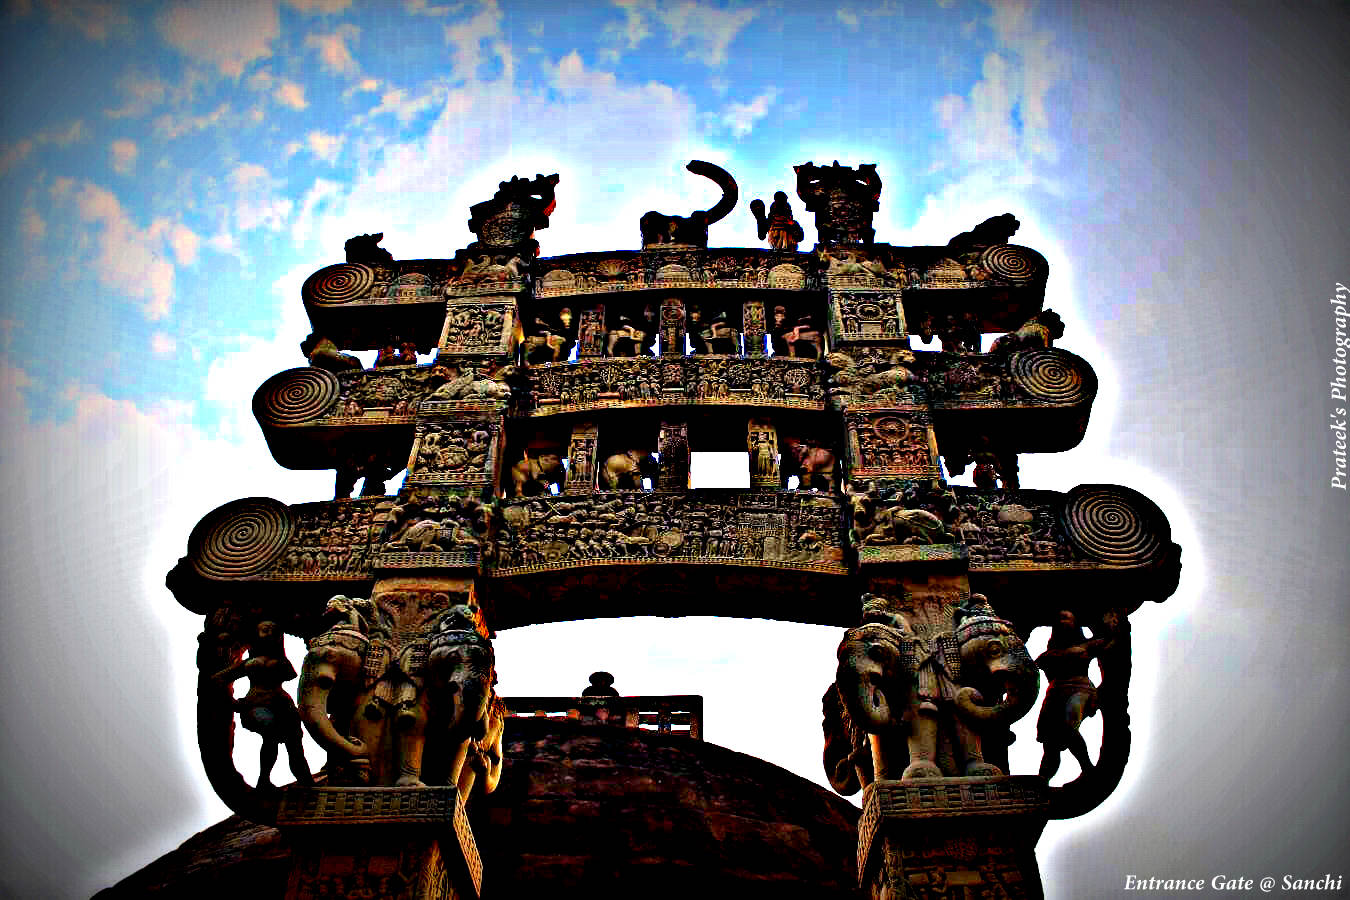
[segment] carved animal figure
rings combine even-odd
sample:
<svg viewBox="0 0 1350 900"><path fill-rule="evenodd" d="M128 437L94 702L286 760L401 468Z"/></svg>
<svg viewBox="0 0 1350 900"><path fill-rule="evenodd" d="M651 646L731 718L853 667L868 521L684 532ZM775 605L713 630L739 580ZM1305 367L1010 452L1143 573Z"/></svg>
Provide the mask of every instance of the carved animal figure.
<svg viewBox="0 0 1350 900"><path fill-rule="evenodd" d="M450 378L426 398L433 401L466 400L499 400L510 399L511 389L505 380L511 374L509 370L505 369L497 373L500 379L483 376L471 368L457 373L449 374L450 370L445 370Z"/></svg>
<svg viewBox="0 0 1350 900"><path fill-rule="evenodd" d="M955 249L976 249L998 244L1006 244L1020 227L1020 223L1010 212L985 220L970 231L956 235L949 242L948 247Z"/></svg>
<svg viewBox="0 0 1350 900"><path fill-rule="evenodd" d="M450 606L428 621L397 624L394 615L403 615L396 599L386 609L362 600L368 615L342 617L310 642L301 677L301 716L314 739L329 753L329 783L422 786L426 780L436 784L459 784L471 747L490 758L484 766L484 787L492 789L500 773L500 733L491 738L490 712L495 702L495 667L491 643L481 630L475 608L465 604ZM424 751L430 744L434 748L424 769Z"/></svg>
<svg viewBox="0 0 1350 900"><path fill-rule="evenodd" d="M850 489L848 493L853 539L860 545L952 543L955 539L947 529L943 519L931 512L921 509L904 509L888 506L880 506L875 491L860 493Z"/></svg>
<svg viewBox="0 0 1350 900"><path fill-rule="evenodd" d="M345 244L346 261L350 264L365 264L369 265L388 264L394 261L389 251L378 246L379 242L383 239L383 233L358 235L347 240Z"/></svg>
<svg viewBox="0 0 1350 900"><path fill-rule="evenodd" d="M358 370L364 368L362 362L355 356L341 352L335 343L331 339L316 332L312 332L300 345L300 349L312 366L336 373L351 370Z"/></svg>
<svg viewBox="0 0 1350 900"><path fill-rule="evenodd" d="M832 393L845 393L860 397L869 396L919 382L919 378L909 366L915 363L916 357L911 351L902 350L894 353L895 364L888 366L881 364L870 364L865 367L859 366L851 356L838 350L826 354L825 361L831 372L831 383L836 386Z"/></svg>
<svg viewBox="0 0 1350 900"><path fill-rule="evenodd" d="M515 497L529 496L549 492L549 484L562 483L563 473L561 457L557 452L543 451L532 457L527 455L513 466L511 472Z"/></svg>
<svg viewBox="0 0 1350 900"><path fill-rule="evenodd" d="M723 189L723 196L715 206L705 211L695 211L688 216L668 215L653 210L645 214L639 219L643 247L661 244L685 244L701 247L708 247L708 227L730 213L738 199L738 187L732 176L720 167L705 161L693 160L685 167L692 173L711 179Z"/></svg>
<svg viewBox="0 0 1350 900"><path fill-rule="evenodd" d="M990 347L990 354L1007 355L1019 350L1049 349L1055 340L1061 338L1065 332L1065 326L1060 316L1051 309L1043 309L1019 328L996 339Z"/></svg>
<svg viewBox="0 0 1350 900"><path fill-rule="evenodd" d="M644 450L631 449L622 453L612 455L606 459L602 472L602 479L609 490L641 489L642 467L649 456Z"/></svg>
<svg viewBox="0 0 1350 900"><path fill-rule="evenodd" d="M1021 641L1009 624L987 612L918 633L903 614L872 608L862 624L847 631L839 647L836 680L823 699L826 773L836 790L849 795L875 778L913 779L963 775L976 776L1002 775L1000 768L985 759L986 743L1002 755L1008 725L1025 714L1035 702L1040 676Z"/></svg>
<svg viewBox="0 0 1350 900"><path fill-rule="evenodd" d="M800 471L800 483L803 490L822 486L826 492L834 492L834 472L836 460L834 453L830 450L795 438L787 438L786 442L790 451L797 461Z"/></svg>

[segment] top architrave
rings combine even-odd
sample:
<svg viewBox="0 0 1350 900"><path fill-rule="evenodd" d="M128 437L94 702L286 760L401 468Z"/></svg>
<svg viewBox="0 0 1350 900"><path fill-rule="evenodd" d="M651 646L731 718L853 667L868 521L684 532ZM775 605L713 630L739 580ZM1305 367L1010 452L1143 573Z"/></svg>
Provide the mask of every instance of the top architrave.
<svg viewBox="0 0 1350 900"><path fill-rule="evenodd" d="M348 350L378 349L393 333L427 351L438 341L447 303L526 297L558 307L596 301L616 295L729 290L782 296L784 292L813 295L871 291L898 294L910 323L936 318L978 319L978 329L987 333L1015 329L1041 309L1048 272L1047 260L1035 250L1007 243L982 247L861 245L821 245L811 254L755 248L696 248L597 252L528 259L510 250L461 253L456 259L425 259L370 263L341 263L318 270L305 283L301 294L313 328Z"/></svg>

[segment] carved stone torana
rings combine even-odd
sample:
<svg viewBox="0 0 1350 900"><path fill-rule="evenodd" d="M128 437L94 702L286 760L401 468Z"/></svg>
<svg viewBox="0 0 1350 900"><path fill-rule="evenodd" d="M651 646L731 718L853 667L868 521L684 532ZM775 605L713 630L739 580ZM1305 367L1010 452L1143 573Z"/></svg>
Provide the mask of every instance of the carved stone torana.
<svg viewBox="0 0 1350 900"><path fill-rule="evenodd" d="M753 360L733 358L688 356L674 359L590 360L567 366L532 366L527 373L531 389L531 415L544 416L583 410L631 407L680 405L737 405L824 410L825 393L812 360L774 359Z"/></svg>
<svg viewBox="0 0 1350 900"><path fill-rule="evenodd" d="M1020 487L1019 454L1069 450L1083 438L1098 383L1089 363L1055 346L1065 323L1043 305L1049 264L1036 250L1007 243L1020 223L999 215L941 245L898 247L873 240L881 181L874 165L796 166L798 193L820 232L812 252L796 252L803 235L784 193L751 207L766 248L708 248L708 228L736 204L736 181L719 167L695 161L688 168L723 187L721 203L686 216L650 212L641 220L642 248L540 258L533 232L548 225L559 176L512 178L470 212L476 241L445 259L395 261L372 233L348 242L346 262L319 268L300 289L311 332L301 346L307 363L265 380L252 406L274 459L292 469L334 469L335 500L291 506L260 496L231 501L201 519L167 582L181 603L204 619L198 651L197 729L206 777L232 810L286 830L292 899L476 896L483 874L462 804L501 779L508 707L496 694L491 629L589 615L763 615L844 628L834 682L822 697L826 775L841 792L866 788L856 874L871 897L1041 896L1033 846L1047 817L1075 817L1098 807L1121 780L1129 754L1130 612L1175 591L1181 563L1163 512L1129 488L1093 483L1062 493ZM1009 725L1034 705L1040 665L1051 682L1036 727L1045 751L1038 776L1008 774ZM687 712L608 696L568 699L562 712L662 729ZM744 449L751 490L701 490L689 480L693 453ZM236 720L263 739L258 785L245 782L233 757ZM307 727L329 758L317 787L296 736ZM308 641L293 702L282 634ZM277 790L269 782L283 747L298 785ZM1024 643L1036 629L1051 628L1047 652L1032 662ZM1094 712L1101 717L1101 748L1089 747L1079 728ZM643 890L618 856L612 872L626 894ZM1054 785L1063 751L1073 754L1081 774ZM910 349L908 332L941 339L941 351ZM529 829L535 808L500 809ZM557 807L564 818L591 801L578 795ZM354 350L377 350L375 367L364 369Z"/></svg>
<svg viewBox="0 0 1350 900"><path fill-rule="evenodd" d="M734 494L703 492L680 494L619 492L578 498L538 498L511 502L504 507L501 539L496 543L495 571L503 575L572 568L581 563L600 564L629 561L688 564L739 562L754 565L842 572L843 556L837 526L840 508L832 498L788 493Z"/></svg>
<svg viewBox="0 0 1350 900"><path fill-rule="evenodd" d="M873 214L878 210L882 183L874 164L866 164L853 168L841 166L837 160L830 166L820 167L810 162L794 167L797 177L797 192L808 211L813 212L820 242L860 243L871 244L875 234L872 225Z"/></svg>

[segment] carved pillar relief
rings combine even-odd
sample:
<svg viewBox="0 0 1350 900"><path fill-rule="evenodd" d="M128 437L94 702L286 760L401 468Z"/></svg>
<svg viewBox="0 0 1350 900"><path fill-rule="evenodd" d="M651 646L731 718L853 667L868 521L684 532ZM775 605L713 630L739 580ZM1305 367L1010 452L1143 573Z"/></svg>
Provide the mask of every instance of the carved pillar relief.
<svg viewBox="0 0 1350 900"><path fill-rule="evenodd" d="M743 329L745 352L748 357L761 357L765 355L765 341L766 327L764 305L762 300L751 300L745 302L743 306Z"/></svg>
<svg viewBox="0 0 1350 900"><path fill-rule="evenodd" d="M685 353L685 309L683 301L676 297L666 298L662 303L660 315L660 355L664 357L682 357Z"/></svg>
<svg viewBox="0 0 1350 900"><path fill-rule="evenodd" d="M908 340L900 292L896 290L861 291L857 290L843 291L829 290L829 337L832 350L851 343L876 344L907 344Z"/></svg>
<svg viewBox="0 0 1350 900"><path fill-rule="evenodd" d="M605 353L606 336L605 319L605 310L602 305L591 309L583 310L580 315L578 325L577 355L579 359L603 357Z"/></svg>
<svg viewBox="0 0 1350 900"><path fill-rule="evenodd" d="M505 361L513 357L520 338L520 330L517 303L514 298L493 297L490 301L458 302L448 304L439 344L438 358L459 356L492 357Z"/></svg>
<svg viewBox="0 0 1350 900"><path fill-rule="evenodd" d="M500 476L502 433L500 416L492 419L433 419L418 422L414 443L409 457L407 482L411 484L441 484L453 489L482 490L496 484Z"/></svg>
<svg viewBox="0 0 1350 900"><path fill-rule="evenodd" d="M747 436L747 446L750 456L751 486L753 490L776 491L781 487L781 477L777 430L771 421L753 419L748 423Z"/></svg>
<svg viewBox="0 0 1350 900"><path fill-rule="evenodd" d="M904 477L940 478L936 437L928 412L921 409L890 409L848 413L845 417L847 436L846 462L848 479L855 482L869 478Z"/></svg>
<svg viewBox="0 0 1350 900"><path fill-rule="evenodd" d="M687 424L683 422L669 422L663 421L660 426L659 443L660 462L657 489L665 491L682 491L688 489L690 472L690 453L687 432Z"/></svg>
<svg viewBox="0 0 1350 900"><path fill-rule="evenodd" d="M597 468L597 458L599 439L598 427L591 423L582 423L574 426L568 452L569 463L564 493L568 495L590 494L596 490Z"/></svg>

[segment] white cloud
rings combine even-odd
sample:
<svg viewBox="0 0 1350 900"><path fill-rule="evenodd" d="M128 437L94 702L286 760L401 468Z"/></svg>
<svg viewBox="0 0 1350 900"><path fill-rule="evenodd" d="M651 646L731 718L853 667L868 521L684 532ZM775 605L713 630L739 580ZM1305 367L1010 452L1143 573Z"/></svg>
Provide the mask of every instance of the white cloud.
<svg viewBox="0 0 1350 900"><path fill-rule="evenodd" d="M111 165L116 173L129 176L134 169L138 154L138 148L135 142L129 139L117 139L110 144Z"/></svg>
<svg viewBox="0 0 1350 900"><path fill-rule="evenodd" d="M730 103L721 116L722 123L738 138L746 137L752 130L755 124L766 116L770 107L779 93L777 88L771 87L746 104Z"/></svg>
<svg viewBox="0 0 1350 900"><path fill-rule="evenodd" d="M199 236L189 228L181 223L168 224L160 220L152 225L152 229L157 225L161 226L178 263L182 265L190 265L195 263L199 247L201 242Z"/></svg>
<svg viewBox="0 0 1350 900"><path fill-rule="evenodd" d="M78 183L68 178L58 178L52 183L51 192L54 200L73 203L80 220L96 229L99 254L93 270L103 284L131 297L140 299L142 312L149 321L156 321L166 316L171 306L175 272L173 264L166 259L164 251L171 229L159 222L147 229L138 228L122 207L114 193L87 181Z"/></svg>
<svg viewBox="0 0 1350 900"><path fill-rule="evenodd" d="M486 61L483 50L483 43L501 37L502 14L495 0L486 0L481 10L467 22L445 26L445 40L452 48L452 79L471 81L476 80L479 67ZM510 52L500 42L494 41L492 48L497 55L502 56Z"/></svg>
<svg viewBox="0 0 1350 900"><path fill-rule="evenodd" d="M860 25L860 21L859 17L855 11L848 7L842 7L836 10L836 18L846 26L856 31Z"/></svg>
<svg viewBox="0 0 1350 900"><path fill-rule="evenodd" d="M274 99L280 104L296 110L304 110L308 105L305 96L304 86L289 80L283 80L278 85L273 94Z"/></svg>
<svg viewBox="0 0 1350 900"><path fill-rule="evenodd" d="M174 139L216 126L230 112L229 102L221 104L209 113L198 115L180 115L166 113L156 118L154 125L154 131L157 137L168 140Z"/></svg>
<svg viewBox="0 0 1350 900"><path fill-rule="evenodd" d="M443 5L439 6L430 4L427 0L404 0L404 10L411 15L436 16L443 16L458 10L458 6Z"/></svg>
<svg viewBox="0 0 1350 900"><path fill-rule="evenodd" d="M26 238L36 241L45 237L47 232L47 226L45 221L33 206L27 206L22 210L21 232Z"/></svg>
<svg viewBox="0 0 1350 900"><path fill-rule="evenodd" d="M230 211L236 227L239 231L248 231L262 226L274 232L283 228L293 206L292 201L278 193L283 182L272 177L266 168L253 163L241 163L228 174L227 180L234 193L234 203Z"/></svg>
<svg viewBox="0 0 1350 900"><path fill-rule="evenodd" d="M407 124L414 118L429 109L444 101L448 93L446 86L438 82L432 82L423 93L414 95L402 88L395 88L387 91L381 96L379 104L363 115L355 117L355 123L361 124L379 115L393 115L403 124Z"/></svg>
<svg viewBox="0 0 1350 900"><path fill-rule="evenodd" d="M155 356L163 358L170 357L176 352L177 346L176 342L173 337L161 331L157 331L151 335L150 345L151 351Z"/></svg>
<svg viewBox="0 0 1350 900"><path fill-rule="evenodd" d="M345 140L344 136L332 135L316 130L308 132L306 139L306 143L310 151L315 157L331 164L335 162Z"/></svg>
<svg viewBox="0 0 1350 900"><path fill-rule="evenodd" d="M331 15L348 9L351 5L352 0L286 0L287 5L302 12L313 13L324 15Z"/></svg>
<svg viewBox="0 0 1350 900"><path fill-rule="evenodd" d="M146 114L155 106L164 101L169 92L169 86L160 79L131 72L121 77L117 84L119 90L126 96L123 106L104 110L104 114L111 118L138 117Z"/></svg>
<svg viewBox="0 0 1350 900"><path fill-rule="evenodd" d="M105 41L111 31L129 25L132 21L122 8L123 4L98 0L44 0L43 6L54 23L76 28L88 39L100 42Z"/></svg>
<svg viewBox="0 0 1350 900"><path fill-rule="evenodd" d="M37 146L32 139L24 139L6 146L0 153L0 175L4 174L28 157Z"/></svg>
<svg viewBox="0 0 1350 900"><path fill-rule="evenodd" d="M342 24L334 32L327 34L310 34L305 37L305 47L316 50L325 69L336 74L354 74L360 69L348 46L358 41L360 30L358 26L350 24Z"/></svg>
<svg viewBox="0 0 1350 900"><path fill-rule="evenodd" d="M695 0L668 3L655 0L615 0L615 5L622 9L625 17L622 25L608 25L604 32L612 38L618 38L626 50L634 50L652 33L648 23L653 19L668 30L668 44L673 47L687 46L686 56L713 67L721 66L726 62L728 48L739 32L757 17L758 9L725 9ZM621 49L610 47L607 56L610 60L617 59Z"/></svg>
<svg viewBox="0 0 1350 900"><path fill-rule="evenodd" d="M271 56L271 44L280 37L280 20L275 0L250 0L242 3L178 3L168 8L157 20L158 28L165 41L192 60L215 66L224 75L238 78L250 63Z"/></svg>

